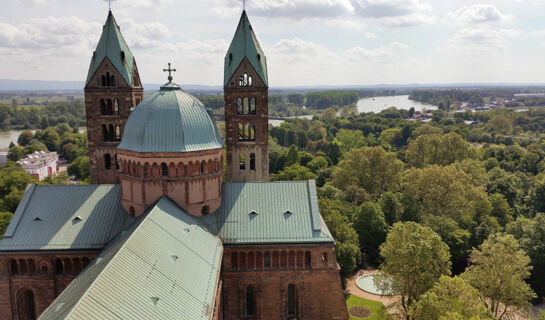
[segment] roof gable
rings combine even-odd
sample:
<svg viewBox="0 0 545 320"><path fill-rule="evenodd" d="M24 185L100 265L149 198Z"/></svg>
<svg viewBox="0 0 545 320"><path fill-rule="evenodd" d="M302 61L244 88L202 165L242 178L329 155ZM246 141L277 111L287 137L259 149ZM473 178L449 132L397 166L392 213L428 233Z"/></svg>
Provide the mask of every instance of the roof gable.
<svg viewBox="0 0 545 320"><path fill-rule="evenodd" d="M268 86L268 77L266 57L260 45L249 21L246 11L243 11L237 29L225 58L224 77L224 87L228 86L229 82L234 76L236 71L246 57L265 85Z"/></svg>
<svg viewBox="0 0 545 320"><path fill-rule="evenodd" d="M93 77L105 59L107 58L129 86L132 86L133 74L135 67L135 59L123 37L113 15L110 10L105 24L103 27L103 31L91 61L86 82L86 86L89 85L90 81Z"/></svg>
<svg viewBox="0 0 545 320"><path fill-rule="evenodd" d="M121 235L99 254L95 260L73 281L43 314L39 319L85 319L91 317L95 319L180 319L203 320L212 318L222 257L222 246L220 240L197 225L197 219L186 213L168 198L162 198L131 228Z"/></svg>

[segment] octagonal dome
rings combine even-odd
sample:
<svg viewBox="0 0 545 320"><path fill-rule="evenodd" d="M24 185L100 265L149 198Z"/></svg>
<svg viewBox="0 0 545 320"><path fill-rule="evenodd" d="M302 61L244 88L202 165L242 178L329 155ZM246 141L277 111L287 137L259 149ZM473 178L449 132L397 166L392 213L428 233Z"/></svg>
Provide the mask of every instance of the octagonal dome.
<svg viewBox="0 0 545 320"><path fill-rule="evenodd" d="M145 98L131 113L124 129L122 140L118 148L138 152L187 152L223 148L223 141L219 134L215 121L199 100L190 94L184 91L176 84L169 82L157 92Z"/></svg>

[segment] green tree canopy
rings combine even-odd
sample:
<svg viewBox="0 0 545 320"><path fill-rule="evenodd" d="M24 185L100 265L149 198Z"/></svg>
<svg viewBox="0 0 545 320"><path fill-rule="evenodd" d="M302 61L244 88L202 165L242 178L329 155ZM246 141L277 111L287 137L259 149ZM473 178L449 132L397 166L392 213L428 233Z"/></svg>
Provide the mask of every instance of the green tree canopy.
<svg viewBox="0 0 545 320"><path fill-rule="evenodd" d="M410 164L420 168L431 164L446 165L451 164L457 161L461 161L467 158L472 158L476 156L476 152L463 137L455 133L448 133L450 134L440 135L435 134L429 135L422 135L413 140L409 143L409 147L407 151L407 156Z"/></svg>
<svg viewBox="0 0 545 320"><path fill-rule="evenodd" d="M398 292L401 296L401 303L405 312L427 291L433 287L436 282L441 276L450 274L450 258L448 246L442 242L440 236L434 232L430 228L424 227L414 222L399 223L395 224L388 234L385 242L381 245L380 250L383 261L380 267L381 272L392 280L382 277L378 277L377 285L385 292Z"/></svg>
<svg viewBox="0 0 545 320"><path fill-rule="evenodd" d="M380 147L366 147L358 149L354 149L346 153L344 159L340 163L332 178L333 185L342 190L346 190L350 186L354 186L363 189L376 198L380 197L385 191L393 191L397 190L401 179L401 174L403 167L403 163L398 159L394 153L388 152Z"/></svg>
<svg viewBox="0 0 545 320"><path fill-rule="evenodd" d="M471 255L472 265L464 272L463 277L466 281L480 292L481 299L497 318L503 319L510 308L519 310L528 308L530 305L529 301L536 296L524 279L529 277L531 268L530 264L530 259L524 251L519 246L515 238L511 235L493 234L478 249L474 249Z"/></svg>
<svg viewBox="0 0 545 320"><path fill-rule="evenodd" d="M472 287L460 277L454 277L442 276L434 287L421 296L418 302L413 305L409 313L412 318L420 320L440 320L443 316L447 319L453 319L448 317L455 313L459 319L471 319L476 316L482 319L493 319L491 313L484 305L480 299L478 291Z"/></svg>
<svg viewBox="0 0 545 320"><path fill-rule="evenodd" d="M371 264L377 264L380 255L379 251L379 247L385 240L388 226L385 221L383 213L379 204L372 202L364 202L358 209L354 218L354 226L359 238L360 247L365 256L366 260Z"/></svg>

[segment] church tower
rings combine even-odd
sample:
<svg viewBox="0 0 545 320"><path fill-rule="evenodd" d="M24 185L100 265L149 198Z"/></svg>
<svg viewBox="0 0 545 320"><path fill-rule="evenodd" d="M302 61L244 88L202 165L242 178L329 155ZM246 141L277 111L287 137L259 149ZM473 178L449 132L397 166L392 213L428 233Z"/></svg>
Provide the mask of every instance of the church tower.
<svg viewBox="0 0 545 320"><path fill-rule="evenodd" d="M135 60L121 33L113 15L110 10L96 49L93 54L85 86L85 98L89 154L90 158L91 184L119 184L119 167L116 148L120 143L125 124L131 111L143 100L143 90Z"/></svg>
<svg viewBox="0 0 545 320"><path fill-rule="evenodd" d="M243 12L235 34L225 58L224 77L224 88L226 135L227 181L237 182L250 181L269 181L268 126L268 79L266 58L249 21L246 11Z"/></svg>

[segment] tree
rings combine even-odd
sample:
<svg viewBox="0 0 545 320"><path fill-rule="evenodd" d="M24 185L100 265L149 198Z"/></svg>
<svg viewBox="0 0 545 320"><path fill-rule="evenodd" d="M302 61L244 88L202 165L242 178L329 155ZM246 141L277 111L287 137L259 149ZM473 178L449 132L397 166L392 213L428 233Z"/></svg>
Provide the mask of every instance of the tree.
<svg viewBox="0 0 545 320"><path fill-rule="evenodd" d="M418 302L413 305L409 313L412 318L420 320L440 320L443 316L451 320L453 314L462 317L459 319L471 319L476 316L485 319L493 319L492 315L480 300L478 291L467 283L460 277L454 277L442 276L434 287L421 296Z"/></svg>
<svg viewBox="0 0 545 320"><path fill-rule="evenodd" d="M488 193L491 194L499 193L505 196L506 199L511 207L514 208L521 202L523 193L522 190L522 181L518 176L514 174L497 167L492 169L488 172L489 178L486 188Z"/></svg>
<svg viewBox="0 0 545 320"><path fill-rule="evenodd" d="M366 146L366 141L362 131L358 130L352 130L342 129L337 132L334 140L339 146L342 152L342 153L346 153L352 149L359 148Z"/></svg>
<svg viewBox="0 0 545 320"><path fill-rule="evenodd" d="M509 308L522 310L527 309L530 305L529 301L536 296L528 284L524 281L530 274L531 266L529 265L530 259L520 247L515 238L511 235L493 234L477 249L473 249L471 256L472 265L464 272L463 277L467 282L479 291L481 299L497 318L502 319L506 314Z"/></svg>
<svg viewBox="0 0 545 320"><path fill-rule="evenodd" d="M287 98L288 100L288 102L290 102L300 107L303 105L305 97L303 94L299 94L293 93L295 94L288 94Z"/></svg>
<svg viewBox="0 0 545 320"><path fill-rule="evenodd" d="M322 169L327 168L328 164L327 160L323 157L319 156L317 157L316 157L306 164L306 165L312 172L316 174Z"/></svg>
<svg viewBox="0 0 545 320"><path fill-rule="evenodd" d="M505 226L505 225L513 220L513 216L514 214L513 210L509 205L504 195L500 194L492 194L488 196L492 207L491 215L497 219L501 226Z"/></svg>
<svg viewBox="0 0 545 320"><path fill-rule="evenodd" d="M281 181L292 181L303 180L316 179L316 175L307 168L296 163L290 166L286 167L278 174L273 175L272 180Z"/></svg>
<svg viewBox="0 0 545 320"><path fill-rule="evenodd" d="M16 146L11 147L8 152L7 159L10 161L17 161L25 157L26 155L26 151L23 147L19 146L16 145Z"/></svg>
<svg viewBox="0 0 545 320"><path fill-rule="evenodd" d="M431 135L421 135L410 142L407 152L407 156L411 165L421 168L429 164L448 165L457 161L461 161L467 158L475 157L475 152L464 138L458 134L454 133L450 133L445 135L439 135L435 134Z"/></svg>
<svg viewBox="0 0 545 320"><path fill-rule="evenodd" d="M328 228L332 234L337 244L336 249L337 260L341 268L341 275L345 277L353 273L357 265L361 259L361 254L359 250L359 245L358 236L351 223L348 217L353 213L354 207L348 205L338 200L321 199L319 202L320 211Z"/></svg>
<svg viewBox="0 0 545 320"><path fill-rule="evenodd" d="M289 148L287 155L287 160L286 158L285 166L290 166L299 162L299 156L298 149L295 145L291 145Z"/></svg>
<svg viewBox="0 0 545 320"><path fill-rule="evenodd" d="M2 239L5 232L6 231L13 216L14 215L10 212L0 212L0 239Z"/></svg>
<svg viewBox="0 0 545 320"><path fill-rule="evenodd" d="M388 152L380 147L365 147L351 150L345 154L345 159L341 161L333 176L333 185L342 190L346 190L350 186L355 186L364 189L375 198L379 198L385 191L396 191L401 181L401 171L403 168L403 163L398 159L394 153Z"/></svg>
<svg viewBox="0 0 545 320"><path fill-rule="evenodd" d="M19 164L9 161L4 166L0 167L0 211L15 212L21 198L28 184L36 182L35 178L23 170Z"/></svg>
<svg viewBox="0 0 545 320"><path fill-rule="evenodd" d="M386 223L391 226L396 222L402 221L403 207L400 199L402 195L393 193L388 191L383 194L379 201Z"/></svg>
<svg viewBox="0 0 545 320"><path fill-rule="evenodd" d="M535 183L529 191L527 198L527 202L531 207L534 214L538 212L545 212L545 174L540 174L536 179Z"/></svg>
<svg viewBox="0 0 545 320"><path fill-rule="evenodd" d="M34 135L30 130L26 130L22 132L21 133L18 138L17 142L18 144L19 145L23 147L27 145L34 137Z"/></svg>
<svg viewBox="0 0 545 320"><path fill-rule="evenodd" d="M491 132L498 133L506 135L511 135L513 131L512 124L512 120L509 118L505 116L501 115L497 115L488 121L486 128Z"/></svg>
<svg viewBox="0 0 545 320"><path fill-rule="evenodd" d="M509 223L506 228L506 232L513 235L518 241L520 246L526 253L530 257L532 268L530 277L528 281L535 292L541 297L545 297L545 273L542 271L545 270L545 214L539 213L532 219L521 217L517 218L514 222Z"/></svg>
<svg viewBox="0 0 545 320"><path fill-rule="evenodd" d="M395 224L388 234L385 242L381 245L380 250L383 261L380 267L381 272L388 277L377 277L377 285L384 292L399 292L401 296L401 304L406 314L410 307L427 291L432 288L441 275L450 275L450 258L448 246L442 242L440 236L433 232L430 228L424 227L414 222L399 223ZM409 314L406 318L411 319Z"/></svg>
<svg viewBox="0 0 545 320"><path fill-rule="evenodd" d="M383 212L377 203L370 202L366 202L359 207L354 218L354 227L358 235L361 250L365 255L365 257L370 264L377 264L380 255L379 251L379 247L385 240L387 232L388 226L385 221Z"/></svg>
<svg viewBox="0 0 545 320"><path fill-rule="evenodd" d="M78 179L80 180L84 180L88 178L90 174L90 164L89 157L87 156L80 156L75 160L68 166L67 170L69 174L74 176Z"/></svg>
<svg viewBox="0 0 545 320"><path fill-rule="evenodd" d="M474 212L476 202L482 199L486 199L486 195L482 187L477 187L473 185L473 180L471 176L453 166L448 166L444 167L436 165L432 165L421 169L410 169L404 172L402 189L404 195L417 199L423 215L431 215L448 216L456 221L460 221L466 218L471 217Z"/></svg>
<svg viewBox="0 0 545 320"><path fill-rule="evenodd" d="M61 140L59 135L54 129L50 128L49 128L44 131L44 133L42 139L41 139L47 147L49 151L57 151L59 147Z"/></svg>
<svg viewBox="0 0 545 320"><path fill-rule="evenodd" d="M328 147L328 149L326 153L327 157L332 161L333 165L336 165L339 161L342 156L342 153L337 143L331 143Z"/></svg>

